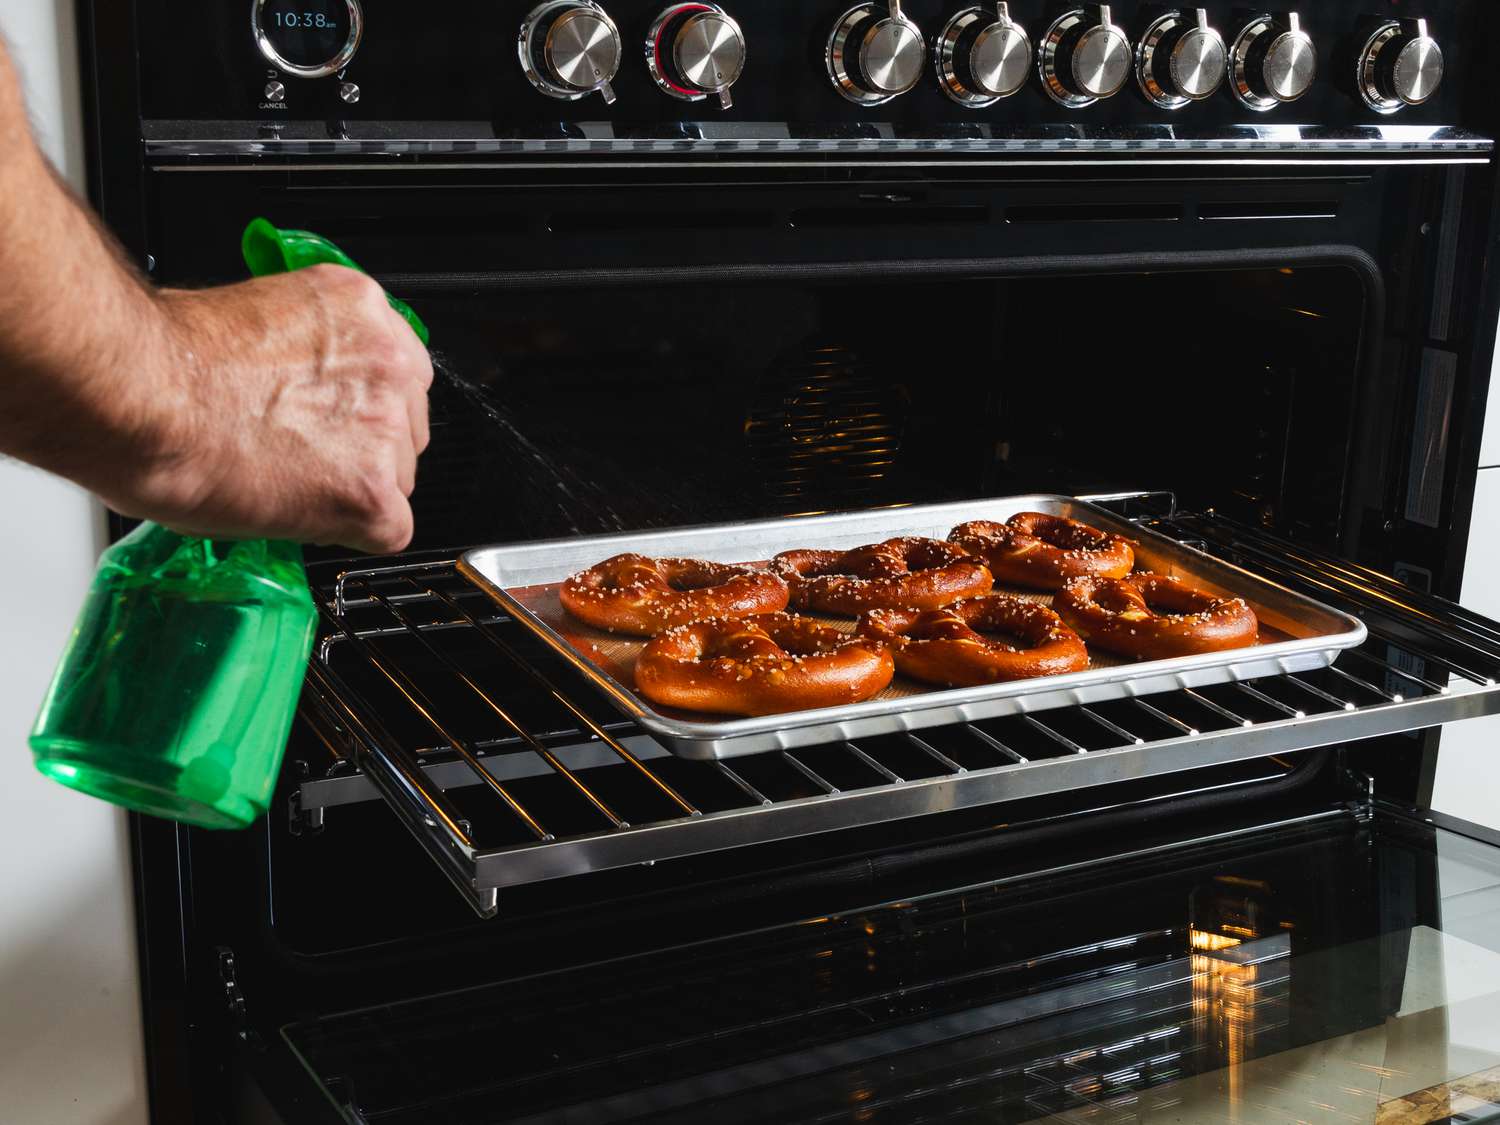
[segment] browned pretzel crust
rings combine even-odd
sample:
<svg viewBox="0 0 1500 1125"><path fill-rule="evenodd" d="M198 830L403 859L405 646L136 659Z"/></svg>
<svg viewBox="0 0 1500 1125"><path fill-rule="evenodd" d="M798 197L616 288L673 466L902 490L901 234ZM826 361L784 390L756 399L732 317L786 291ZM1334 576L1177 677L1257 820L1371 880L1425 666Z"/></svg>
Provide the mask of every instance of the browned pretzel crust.
<svg viewBox="0 0 1500 1125"><path fill-rule="evenodd" d="M773 560L772 570L786 580L791 590L791 603L795 608L852 616L877 608L935 609L962 599L990 592L994 581L982 562L953 544L919 537L903 537L847 551L800 550L783 553Z"/></svg>
<svg viewBox="0 0 1500 1125"><path fill-rule="evenodd" d="M657 704L699 712L743 716L760 716L861 702L881 692L894 677L894 661L884 645L867 639L852 638L831 627L792 614L774 613L736 620L710 619L674 627L652 640L638 658L635 674L637 690Z"/></svg>
<svg viewBox="0 0 1500 1125"><path fill-rule="evenodd" d="M956 687L980 685L1070 673L1088 668L1089 660L1083 640L1052 611L1038 604L1003 595L990 595L959 602L940 610L872 610L861 619L859 633L891 645L899 673L926 683Z"/></svg>
<svg viewBox="0 0 1500 1125"><path fill-rule="evenodd" d="M1054 599L1053 609L1089 644L1141 661L1230 650L1257 644L1260 623L1243 598L1225 598L1194 587L1177 577L1142 572L1123 579L1078 579L1068 584Z"/></svg>
<svg viewBox="0 0 1500 1125"><path fill-rule="evenodd" d="M558 593L562 605L571 615L597 628L640 636L653 636L670 627L706 617L736 618L786 609L789 593L785 581L766 571L689 559L655 559L636 554L621 554L566 579Z"/></svg>
<svg viewBox="0 0 1500 1125"><path fill-rule="evenodd" d="M985 561L997 583L1046 590L1058 590L1067 582L1080 577L1124 578L1134 568L1135 558L1131 545L1123 538L1070 519L1038 513L1020 513L1003 524L980 520L960 525L950 533L950 541Z"/></svg>

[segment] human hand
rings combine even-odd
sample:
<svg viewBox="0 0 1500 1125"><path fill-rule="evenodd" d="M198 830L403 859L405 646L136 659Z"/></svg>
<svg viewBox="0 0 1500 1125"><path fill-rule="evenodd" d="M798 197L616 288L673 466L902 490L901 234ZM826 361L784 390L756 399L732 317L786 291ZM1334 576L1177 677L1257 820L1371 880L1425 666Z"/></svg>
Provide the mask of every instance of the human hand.
<svg viewBox="0 0 1500 1125"><path fill-rule="evenodd" d="M414 531L409 498L414 488L417 459L429 442L427 393L434 376L429 356L407 323L389 307L378 284L359 272L338 266L322 265L219 289L159 292L157 303L164 317L163 345L152 358L159 370L143 382L148 396L133 395L131 426L143 437L146 453L137 471L122 474L118 488L94 486L109 504L125 514L149 518L188 534L234 538L278 538L340 544L378 554L406 548Z"/></svg>

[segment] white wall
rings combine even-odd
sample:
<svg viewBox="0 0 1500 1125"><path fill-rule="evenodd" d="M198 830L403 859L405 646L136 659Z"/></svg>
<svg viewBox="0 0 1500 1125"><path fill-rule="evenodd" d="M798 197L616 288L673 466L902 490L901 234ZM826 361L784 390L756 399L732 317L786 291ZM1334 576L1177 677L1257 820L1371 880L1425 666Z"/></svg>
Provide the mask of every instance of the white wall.
<svg viewBox="0 0 1500 1125"><path fill-rule="evenodd" d="M1500 716L1448 726L1442 734L1432 804L1436 810L1500 830ZM1461 604L1485 616L1500 619L1500 466L1481 469L1476 492ZM1493 394L1487 429L1498 433L1486 435L1486 450L1500 454L1500 403ZM1500 371L1496 371L1493 386L1500 392Z"/></svg>
<svg viewBox="0 0 1500 1125"><path fill-rule="evenodd" d="M85 493L39 473L0 459L0 1120L28 1125L144 1125L147 1119L133 922L123 813L44 780L33 770L24 739L89 577L102 536L102 514ZM0 22L24 81L31 115L50 157L80 189L84 172L72 0L2 0Z"/></svg>
<svg viewBox="0 0 1500 1125"><path fill-rule="evenodd" d="M1432 804L1436 810L1500 830L1500 716L1451 726L1442 735ZM1465 573L1462 604L1486 616L1500 620L1500 346L1496 347L1491 379Z"/></svg>

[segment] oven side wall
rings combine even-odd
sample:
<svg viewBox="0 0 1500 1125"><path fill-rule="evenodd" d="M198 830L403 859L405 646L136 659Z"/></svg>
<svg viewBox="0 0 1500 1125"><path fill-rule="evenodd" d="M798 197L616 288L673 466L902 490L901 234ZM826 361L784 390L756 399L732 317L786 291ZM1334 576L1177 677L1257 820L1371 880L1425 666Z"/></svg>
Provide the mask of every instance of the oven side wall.
<svg viewBox="0 0 1500 1125"><path fill-rule="evenodd" d="M103 540L103 509L87 494L56 478L0 459L0 494L5 497L6 529L0 541L0 747L0 883L7 899L0 918L0 1086L5 1119L35 1125L145 1125L148 1115L125 814L49 783L33 770L24 741L59 650L67 637ZM84 179L83 133L73 8L69 0L6 0L0 25L23 80L31 119L47 155L81 193Z"/></svg>

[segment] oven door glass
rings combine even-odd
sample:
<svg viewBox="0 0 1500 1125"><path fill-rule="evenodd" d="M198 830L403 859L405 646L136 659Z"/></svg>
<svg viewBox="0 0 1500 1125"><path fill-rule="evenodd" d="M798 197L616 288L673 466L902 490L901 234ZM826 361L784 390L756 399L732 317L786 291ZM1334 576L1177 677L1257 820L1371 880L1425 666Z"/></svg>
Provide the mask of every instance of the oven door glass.
<svg viewBox="0 0 1500 1125"><path fill-rule="evenodd" d="M538 1121L820 1122L824 1121L1377 1122L1480 1121L1500 1112L1500 847L1382 813L1365 825L1346 819L1149 854L1142 852L784 927L756 935L293 1025L284 1034L308 1070L356 1119L388 1123Z"/></svg>

